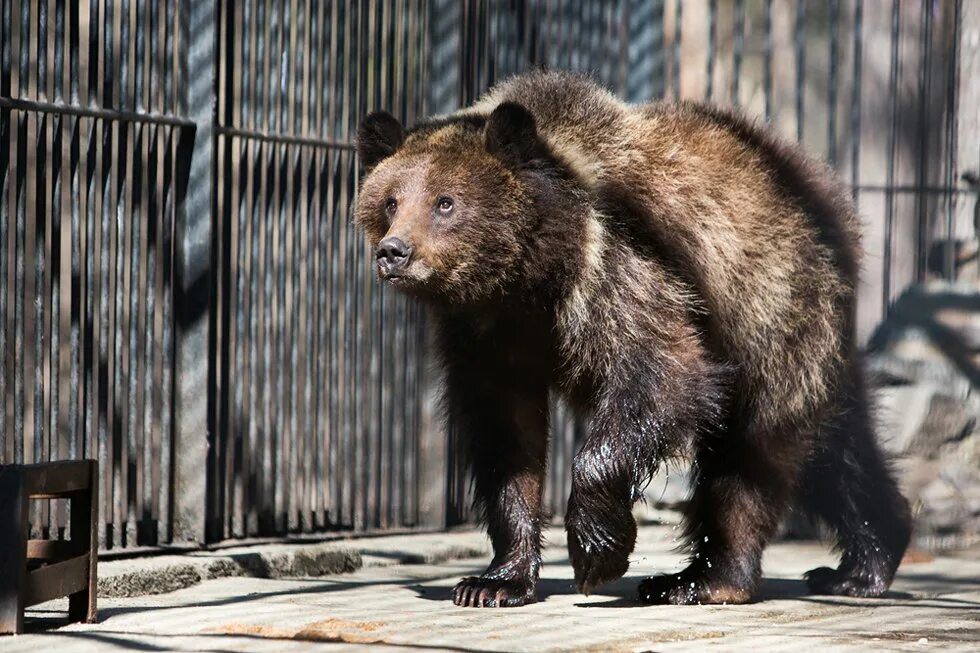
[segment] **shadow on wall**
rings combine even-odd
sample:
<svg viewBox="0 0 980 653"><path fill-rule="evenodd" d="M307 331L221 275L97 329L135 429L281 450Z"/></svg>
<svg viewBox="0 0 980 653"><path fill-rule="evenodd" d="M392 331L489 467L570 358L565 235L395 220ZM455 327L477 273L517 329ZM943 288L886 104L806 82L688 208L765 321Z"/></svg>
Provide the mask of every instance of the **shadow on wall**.
<svg viewBox="0 0 980 653"><path fill-rule="evenodd" d="M901 473L903 488L913 505L919 546L938 548L961 546L980 539L980 399L974 389L980 386L980 291L937 281L908 289L896 302L887 320L877 330L869 347L868 369L881 387L879 393L880 417L885 446L896 458L896 466Z"/></svg>

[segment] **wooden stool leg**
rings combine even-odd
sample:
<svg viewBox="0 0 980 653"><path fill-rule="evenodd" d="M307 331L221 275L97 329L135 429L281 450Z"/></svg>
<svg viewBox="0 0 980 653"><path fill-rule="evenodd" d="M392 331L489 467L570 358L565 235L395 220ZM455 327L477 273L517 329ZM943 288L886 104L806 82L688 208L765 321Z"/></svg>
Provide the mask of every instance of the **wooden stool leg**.
<svg viewBox="0 0 980 653"><path fill-rule="evenodd" d="M84 621L93 624L97 619L97 589L98 515L98 462L90 461L90 481L87 489L76 494L70 500L71 539L83 544L77 549L78 554L87 552L89 556L89 569L86 589L69 595L69 608L68 615L70 621Z"/></svg>
<svg viewBox="0 0 980 653"><path fill-rule="evenodd" d="M23 632L24 607L24 592L27 572L28 506L28 497L23 481L23 474L21 470L12 466L0 467L0 634L14 634Z"/></svg>

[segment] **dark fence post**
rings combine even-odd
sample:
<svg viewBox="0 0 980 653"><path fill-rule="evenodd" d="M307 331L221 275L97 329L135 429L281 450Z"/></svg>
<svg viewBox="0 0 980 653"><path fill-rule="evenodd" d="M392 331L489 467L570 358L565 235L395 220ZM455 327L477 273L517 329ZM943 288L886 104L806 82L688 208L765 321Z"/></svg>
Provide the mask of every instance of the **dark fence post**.
<svg viewBox="0 0 980 653"><path fill-rule="evenodd" d="M213 206L213 102L215 87L216 4L214 0L196 0L181 3L180 35L187 45L185 64L180 73L185 115L197 125L195 130L183 130L178 148L178 201L183 198L175 223L174 309L175 323L174 417L173 540L179 542L202 542L205 538L207 467L210 433L209 363L210 299L213 272L211 243Z"/></svg>

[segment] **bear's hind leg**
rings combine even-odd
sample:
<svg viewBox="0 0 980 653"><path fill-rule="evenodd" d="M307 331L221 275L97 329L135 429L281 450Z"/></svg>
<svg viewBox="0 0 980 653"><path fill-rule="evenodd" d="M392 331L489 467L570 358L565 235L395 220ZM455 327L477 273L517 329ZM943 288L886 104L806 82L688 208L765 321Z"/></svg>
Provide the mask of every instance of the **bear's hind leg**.
<svg viewBox="0 0 980 653"><path fill-rule="evenodd" d="M820 449L806 467L801 485L801 503L808 512L822 520L835 531L842 556L838 569L825 567L814 569L805 575L813 593L867 597L880 596L888 589L906 548L910 535L910 515L907 501L900 493L877 444L866 405L860 371L854 370L848 392L843 396L840 417L826 427Z"/></svg>
<svg viewBox="0 0 980 653"><path fill-rule="evenodd" d="M689 566L679 573L655 576L644 580L639 587L639 599L654 604L701 604L746 603L752 599L761 581L761 558L763 550L775 531L788 503L805 454L805 439L785 431L770 437L738 432L719 433L700 445L696 457L693 495L686 517L691 559Z"/></svg>

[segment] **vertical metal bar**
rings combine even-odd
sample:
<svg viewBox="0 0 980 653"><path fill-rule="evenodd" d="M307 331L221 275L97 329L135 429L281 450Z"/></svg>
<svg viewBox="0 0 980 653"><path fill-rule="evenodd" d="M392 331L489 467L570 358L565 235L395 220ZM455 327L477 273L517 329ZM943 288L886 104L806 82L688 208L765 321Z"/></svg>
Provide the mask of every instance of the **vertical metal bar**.
<svg viewBox="0 0 980 653"><path fill-rule="evenodd" d="M923 2L920 20L921 37L920 42L919 101L917 126L918 136L918 158L916 174L915 212L916 218L915 281L920 282L925 280L928 252L928 199L926 189L928 182L928 155L929 145L927 119L928 104L931 88L932 8L929 2Z"/></svg>
<svg viewBox="0 0 980 653"><path fill-rule="evenodd" d="M11 78L13 70L12 59L13 52L12 43L14 24L16 20L16 13L13 7L14 2L5 2L0 7L0 33L4 37L0 43L0 95L7 97L13 97L11 90ZM9 121L9 116L4 109L5 118Z"/></svg>
<svg viewBox="0 0 980 653"><path fill-rule="evenodd" d="M299 513L297 491L299 487L297 454L300 438L297 428L297 413L295 377L299 366L297 334L297 320L299 313L295 291L295 277L298 265L296 253L296 234L297 230L296 205L297 158L300 148L294 145L284 146L282 169L284 174L281 207L284 223L282 234L283 259L281 289L283 324L283 361L285 365L283 376L284 439L283 468L286 518L285 525L289 532L298 529L298 517ZM291 126L295 123L294 103L288 103ZM291 39L296 31L291 29ZM288 87L293 88L292 81Z"/></svg>
<svg viewBox="0 0 980 653"><path fill-rule="evenodd" d="M883 267L882 302L883 316L887 314L891 301L891 273L894 232L893 228L895 197L894 181L896 164L895 160L899 111L899 101L898 84L901 66L900 51L901 9L900 0L893 0L891 16L891 49L889 75L889 92L890 118L887 148L886 194Z"/></svg>
<svg viewBox="0 0 980 653"><path fill-rule="evenodd" d="M806 0L797 0L795 30L796 52L796 77L795 84L796 106L796 134L798 142L802 142L804 133L804 124L805 120L804 111L805 78L806 70Z"/></svg>
<svg viewBox="0 0 980 653"><path fill-rule="evenodd" d="M945 278L950 281L955 281L955 239L954 223L956 192L957 131L958 119L960 37L962 9L962 0L954 0L951 30L952 50L947 69L945 144L946 159L945 164L944 186L946 205L946 240L948 244L944 261Z"/></svg>
<svg viewBox="0 0 980 653"><path fill-rule="evenodd" d="M77 266L79 282L73 291L74 320L77 325L77 357L73 355L73 365L76 369L72 377L76 379L77 393L76 413L80 455L84 457L97 458L97 445L89 427L90 401L89 397L91 361L91 324L88 318L89 305L92 299L88 291L90 270L91 226L89 203L92 196L92 184L94 121L79 117L73 149L76 158L75 181L72 191L73 198L77 198L77 208L75 218L78 227L74 226L78 251ZM72 3L73 14L72 23L77 25L77 52L73 62L71 75L73 88L71 100L86 105L89 100L88 76L83 73L96 66L89 56L92 36L88 17L76 3ZM92 529L99 530L98 524L94 524Z"/></svg>
<svg viewBox="0 0 980 653"><path fill-rule="evenodd" d="M50 419L54 405L52 401L52 290L53 234L57 221L54 214L58 208L55 204L56 149L54 139L59 120L56 116L39 112L41 134L37 143L39 158L37 165L38 182L34 190L38 194L37 245L35 263L36 294L33 299L35 314L35 435L39 460L48 462L54 454ZM53 96L53 77L54 43L48 28L50 23L50 3L41 2L38 29L39 55L39 96L46 100ZM50 513L51 501L40 502L40 532L43 537L49 537Z"/></svg>
<svg viewBox="0 0 980 653"><path fill-rule="evenodd" d="M12 111L8 109L0 109L0 396L3 406L0 412L0 461L8 464L13 462L14 438L9 424L7 400L8 394L7 384L8 376L7 362L9 358L7 340L7 294L6 290L9 260L7 256L8 234L8 226L13 220L9 199L16 195L15 189L16 184L10 182L10 156L15 150L10 145L11 141ZM3 40L0 44L0 94L9 95L10 59L10 35L11 3L5 3L0 9L0 29L3 35Z"/></svg>
<svg viewBox="0 0 980 653"><path fill-rule="evenodd" d="M146 435L146 458L144 486L148 504L144 505L145 536L148 542L160 544L168 541L168 517L164 510L165 504L161 497L164 488L162 463L165 458L165 445L161 431L164 409L161 399L163 380L162 359L164 350L169 344L165 342L162 326L163 303L162 299L163 285L162 258L165 193L163 168L164 162L165 133L169 128L157 127L151 131L147 180L148 187L147 212L149 218L147 222L146 281L145 297L146 304L144 399L143 417ZM152 88L150 105L159 106L159 88ZM159 83L159 71L155 62L159 60L159 50L151 56L151 65L156 69L154 75ZM161 41L156 41L156 48L160 47Z"/></svg>
<svg viewBox="0 0 980 653"><path fill-rule="evenodd" d="M343 391L343 408L344 420L342 430L344 460L340 480L342 484L342 518L345 525L356 527L359 523L355 489L361 478L363 466L357 445L357 439L361 434L356 416L356 407L359 397L358 388L345 382L355 374L360 374L356 334L357 322L356 303L357 291L351 263L352 233L339 221L349 203L350 178L354 164L343 152L339 154L340 166L338 181L340 188L339 210L335 217L340 237L337 241L343 278L344 293L338 300L343 308L344 361L343 371L337 380ZM363 57L363 39L359 38L361 18L359 10L352 6L346 26L345 41L345 65L344 86L346 94L343 100L343 127L345 136L352 134L352 124L360 110L359 65L354 61Z"/></svg>
<svg viewBox="0 0 980 653"><path fill-rule="evenodd" d="M287 255L284 304L291 307L287 314L286 336L288 340L287 353L290 361L285 384L287 398L289 446L287 458L287 472L290 476L288 491L288 529L295 531L302 530L305 522L305 493L304 452L313 455L306 444L308 434L303 422L306 418L301 396L305 389L300 385L301 369L306 365L302 329L303 325L304 299L300 290L300 271L308 263L300 253L303 224L300 215L303 182L301 166L304 154L304 146L292 145L287 148L286 168L288 172L284 205L287 217L285 246ZM305 105L306 89L310 82L307 67L310 18L308 7L299 5L293 0L291 7L290 49L295 53L291 62L288 88L289 133L305 133L307 122Z"/></svg>
<svg viewBox="0 0 980 653"><path fill-rule="evenodd" d="M14 462L15 439L10 418L12 411L7 379L12 379L8 365L12 358L8 351L8 300L7 283L11 258L7 250L13 240L8 233L9 225L15 221L16 180L11 176L11 158L16 156L16 147L12 146L13 110L0 108L0 399L3 403L0 413L0 460L8 464ZM14 13L11 3L4 3L0 8L0 29L4 37L0 47L0 94L10 96L10 89L12 69L11 46Z"/></svg>
<svg viewBox="0 0 980 653"><path fill-rule="evenodd" d="M385 322L391 320L393 308L391 299L383 289L374 293L374 305L371 313L374 324L372 331L374 338L373 348L377 373L374 419L377 433L374 453L375 459L375 500L374 513L372 517L373 525L384 529L387 525L387 484L386 453L388 449L390 433L388 426L388 410L387 396L389 392L390 377L387 373L390 357L391 328L385 329ZM390 81L392 76L392 58L400 56L391 52L391 41L389 36L391 21L391 12L379 12L380 50L377 56L380 69L378 77L382 82L380 95L377 100L377 106L391 107L386 80ZM382 11L386 3L381 3ZM493 58L492 52L487 58Z"/></svg>
<svg viewBox="0 0 980 653"><path fill-rule="evenodd" d="M244 537L247 533L245 524L247 471L246 457L248 448L245 443L248 431L248 416L244 398L248 388L249 372L247 367L245 323L246 315L245 302L247 290L245 283L245 259L250 247L244 237L250 218L244 207L245 180L248 174L248 140L235 138L232 142L231 160L233 179L231 191L232 248L227 264L235 269L229 286L232 297L229 314L235 328L230 330L229 352L234 361L235 374L228 381L233 384L232 407L229 413L227 437L235 439L231 454L235 464L232 468L233 484L229 506L232 537ZM231 15L232 26L227 35L233 42L231 57L232 66L231 83L231 124L237 127L242 126L246 99L245 85L250 81L245 76L246 65L244 52L248 44L245 27L245 15L247 8L236 2Z"/></svg>
<svg viewBox="0 0 980 653"><path fill-rule="evenodd" d="M138 276L139 258L138 235L143 217L138 207L141 178L141 126L129 121L125 126L127 151L125 193L125 211L122 217L124 245L120 252L120 267L123 271L123 285L120 295L124 318L120 330L121 350L123 354L122 373L123 383L121 428L125 454L122 464L126 500L125 523L125 545L132 546L136 543L136 515L141 493L139 478L139 444L134 417L134 399L136 387L136 334L133 329L134 312L138 311L138 299L132 291ZM128 15L124 17L124 26L127 73L125 87L128 100L125 104L135 111L139 92L137 87L138 63L136 24L136 1L124 3Z"/></svg>
<svg viewBox="0 0 980 653"><path fill-rule="evenodd" d="M93 250L88 258L86 294L91 300L87 303L85 315L90 326L87 346L88 376L87 400L86 405L88 413L87 428L93 451L99 462L102 478L99 502L101 519L100 527L100 542L106 541L108 530L105 526L110 514L109 503L111 499L108 448L101 390L104 386L101 365L105 346L103 313L104 295L102 291L103 208L106 191L106 179L103 156L108 135L101 120L93 120L90 139L90 186L89 201L86 206L87 224L87 240ZM105 3L90 5L90 19L88 23L91 27L89 54L90 68L96 72L89 86L90 100L98 101L103 95L104 77L102 73L105 59L101 45L105 32L98 27L104 24Z"/></svg>
<svg viewBox="0 0 980 653"><path fill-rule="evenodd" d="M64 385L63 400L59 408L60 421L56 431L67 450L58 457L80 457L82 443L78 427L79 367L79 318L78 307L80 298L73 280L82 278L79 260L81 252L79 226L78 181L80 160L78 148L82 119L72 118L64 122L62 161L61 198L63 219L61 239L62 255L60 282L60 312L62 320L59 328L64 345L59 354L59 375ZM61 20L66 24L61 85L61 102L73 102L75 94L73 90L77 83L78 25L78 6L74 3L66 10L61 4Z"/></svg>
<svg viewBox="0 0 980 653"><path fill-rule="evenodd" d="M238 426L242 433L240 505L242 536L252 535L256 528L256 508L257 494L255 486L255 479L257 472L255 460L256 440L256 422L255 367L257 363L255 352L255 279L256 239L253 197L256 166L256 149L254 141L246 140L242 146L240 179L242 199L240 210L241 214L239 266L240 317L239 352L242 374L239 399L242 423ZM243 112L250 112L248 96L243 94ZM246 77L248 83L254 87L254 77ZM250 63L255 58L250 56Z"/></svg>
<svg viewBox="0 0 980 653"><path fill-rule="evenodd" d="M225 277L223 265L225 256L224 221L225 160L224 148L228 140L216 130L227 122L225 114L226 94L222 92L226 62L223 50L224 46L222 39L226 30L224 19L226 5L218 1L215 6L215 26L214 59L211 64L214 68L214 133L212 145L213 166L212 171L211 260L210 272L211 294L209 298L211 317L209 337L209 355L215 357L209 364L209 444L206 464L205 537L209 542L226 538L224 500L226 495L227 481L224 465L226 440L224 436L227 416L226 386L228 357L226 350L226 311L224 306L227 296L224 287Z"/></svg>
<svg viewBox="0 0 980 653"><path fill-rule="evenodd" d="M105 125L110 137L103 162L106 167L106 182L103 221L103 290L105 303L104 324L104 342L107 362L102 385L104 389L107 451L109 465L106 469L107 499L112 504L106 516L111 528L107 534L107 546L120 546L122 541L120 531L123 524L121 505L125 500L125 491L121 484L119 422L116 402L121 383L118 377L119 354L117 348L118 310L119 304L117 274L121 267L117 245L119 224L123 210L119 205L125 183L124 175L119 168L125 166L125 130L120 131L120 123L110 121ZM120 23L121 7L107 3L105 31L106 66L105 101L109 107L118 107L120 102L120 63L123 58L120 40Z"/></svg>
<svg viewBox="0 0 980 653"><path fill-rule="evenodd" d="M273 237L274 221L268 215L274 208L274 201L270 200L275 182L274 173L276 146L270 143L263 146L262 202L264 210L259 214L262 226L262 300L264 304L262 337L263 349L263 370L265 381L262 394L264 427L263 472L265 505L263 510L261 526L264 532L274 532L276 519L274 460L277 443L275 439L276 427L273 414L275 390L275 378L273 355L275 345L274 334L274 320L270 317L274 310L273 295L275 248ZM267 127L271 125L272 100L270 63L276 50L273 40L271 8L267 5L264 17L263 88L263 120Z"/></svg>
<svg viewBox="0 0 980 653"><path fill-rule="evenodd" d="M8 277L8 297L7 328L8 339L13 340L13 355L7 359L8 377L13 379L13 392L8 391L8 413L13 415L12 432L21 436L15 439L14 462L23 463L33 462L33 442L25 425L24 380L24 264L26 208L25 191L27 176L27 153L28 149L27 134L28 113L22 111L14 112L18 123L13 134L11 177L15 189L12 195L10 212L14 217L13 236L8 243L8 260L12 270ZM19 30L15 34L15 41Z"/></svg>
<svg viewBox="0 0 980 653"><path fill-rule="evenodd" d="M218 133L215 139L215 211L213 221L214 294L212 303L215 332L212 337L217 358L213 365L215 377L214 396L216 421L212 431L215 445L209 452L213 455L210 472L215 477L209 480L214 488L210 505L214 513L208 520L214 538L226 538L230 536L230 506L233 469L232 440L232 420L229 414L233 380L233 362L230 355L233 335L230 329L231 276L232 272L230 256L232 233L230 206L232 167L232 136ZM230 123L231 103L230 75L233 66L231 49L234 38L230 22L231 4L219 3L217 11L216 72L215 102L216 106L216 125L226 126Z"/></svg>
<svg viewBox="0 0 980 653"><path fill-rule="evenodd" d="M316 355L311 357L308 378L311 387L307 396L312 403L313 450L311 527L318 530L326 527L324 516L328 502L325 489L328 485L324 460L329 457L328 419L326 419L328 398L324 394L324 388L329 384L323 364L324 358L330 359L331 352L323 353L328 346L328 339L324 336L323 325L327 319L323 306L327 281L323 272L323 257L321 230L324 220L322 200L324 174L327 159L322 149L312 150L308 171L311 187L309 193L309 215L310 225L308 235L312 252L311 272L313 276L312 286L316 295L312 302L312 323L310 327L312 348ZM329 24L325 6L318 2L316 19L313 23L311 49L324 54L314 58L309 110L309 120L316 121L317 128L306 127L312 134L323 135L325 127L323 118L327 111L324 100L328 92L332 94L333 89L327 83L327 70L333 65L333 56L328 40L333 37L334 31Z"/></svg>
<svg viewBox="0 0 980 653"><path fill-rule="evenodd" d="M18 272L21 277L19 302L20 306L18 323L22 325L22 339L16 349L21 353L20 370L23 405L24 460L29 464L41 460L39 434L35 419L36 406L35 383L37 359L35 347L37 324L35 309L36 281L37 192L27 192L24 201L24 216L22 230L24 246L18 265ZM36 156L45 154L38 146L38 116L28 112L26 116L27 133L26 138L27 151L25 177L34 176L34 189L40 188L42 169L38 164ZM30 0L30 21L26 29L27 34L29 62L38 62L38 46L37 29L30 29L38 25L37 12L37 0ZM37 67L27 63L27 97L37 98Z"/></svg>
<svg viewBox="0 0 980 653"><path fill-rule="evenodd" d="M57 317L54 313L56 303L52 278L52 268L57 255L55 230L61 226L56 212L60 210L56 196L59 155L60 116L48 115L43 118L44 132L44 159L44 185L39 185L35 191L43 193L43 248L39 242L38 279L42 289L34 303L39 313L38 322L39 326L37 353L41 369L36 379L37 404L42 409L36 413L38 429L41 434L42 457L46 462L57 456L57 435L53 432L51 419L57 410L56 375L54 367L56 360ZM52 15L53 0L40 4L39 40L42 46L38 64L44 67L42 98L54 100L54 73L57 42L56 24ZM51 501L43 501L41 505L42 536L51 537Z"/></svg>
<svg viewBox="0 0 980 653"><path fill-rule="evenodd" d="M837 126L838 98L839 68L840 14L840 0L829 0L829 24L828 81L827 92L828 96L827 137L827 159L831 166L837 166L837 149L838 145Z"/></svg>
<svg viewBox="0 0 980 653"><path fill-rule="evenodd" d="M148 284L149 268L151 264L150 235L154 218L149 206L149 194L154 182L155 171L151 161L153 154L152 144L155 139L156 127L144 124L138 127L138 140L141 144L137 179L139 183L138 204L143 223L135 226L133 242L138 252L138 263L134 256L133 304L136 315L131 324L131 339L133 354L136 359L133 382L134 395L131 399L131 421L135 426L137 450L136 469L137 473L136 528L137 543L143 544L154 541L149 538L149 527L152 522L152 493L150 468L153 463L146 410L147 406L147 391L152 381L147 377L153 366L147 361L152 352L147 337L152 316L148 311L151 294ZM149 65L144 51L144 58L139 77L139 84L144 83L149 72ZM138 87L137 96L142 98L145 106L146 90ZM140 27L140 38L138 42L142 42L145 31ZM142 26L145 22L145 17L137 24Z"/></svg>
<svg viewBox="0 0 980 653"><path fill-rule="evenodd" d="M269 312L268 291L269 258L268 235L271 222L266 219L268 184L271 150L270 144L258 143L256 154L258 173L253 234L258 234L255 289L256 313L261 317L256 326L257 333L255 355L258 362L256 376L256 402L252 403L256 412L256 476L259 480L259 488L256 492L259 505L255 519L255 527L261 534L271 530L273 512L270 479L272 439L270 417L271 408L269 398L271 392ZM256 60L262 63L256 65L254 114L256 126L266 127L268 123L269 107L269 96L268 85L271 47L270 22L267 9L269 3L261 3L257 5L256 20Z"/></svg>
<svg viewBox="0 0 980 653"><path fill-rule="evenodd" d="M860 178L859 170L860 158L861 124L861 112L863 57L863 0L855 0L852 43L853 55L853 75L850 112L851 132L851 140L850 145L852 198L856 202L858 198Z"/></svg>
<svg viewBox="0 0 980 653"><path fill-rule="evenodd" d="M319 432L316 418L315 389L313 362L318 354L315 339L315 311L318 288L314 285L316 262L315 248L309 245L315 231L312 202L312 166L316 156L316 149L305 147L300 150L298 170L301 180L298 201L300 206L301 228L299 235L299 278L296 290L302 310L299 341L302 348L299 355L301 369L298 378L294 377L298 401L299 433L304 441L300 457L302 483L300 528L308 532L316 529L315 507L317 503L315 486L316 463L320 454L318 443ZM301 112L300 132L310 136L315 91L322 89L314 61L322 58L322 54L314 58L313 51L323 52L316 47L319 36L320 17L311 1L306 0L302 11L306 19L303 33L302 92L299 101Z"/></svg>
<svg viewBox="0 0 980 653"><path fill-rule="evenodd" d="M144 406L142 418L146 435L145 446L144 490L146 498L142 519L146 522L147 532L146 537L154 543L162 543L166 532L160 532L163 521L160 502L162 445L160 423L162 418L159 397L161 385L161 349L165 347L161 326L161 251L163 238L161 233L162 177L162 148L164 128L158 127L151 130L148 154L147 197L146 254L145 298L144 361L143 395Z"/></svg>
<svg viewBox="0 0 980 653"><path fill-rule="evenodd" d="M179 206L177 195L177 172L176 155L180 133L174 129L167 129L163 162L163 177L162 186L164 194L160 232L161 264L161 330L162 334L160 400L161 411L160 430L163 443L160 462L161 476L166 473L166 482L161 490L161 515L166 515L166 542L177 540L176 500L174 495L178 487L176 459L180 453L174 426L176 422L176 385L175 381L177 353L175 342L174 299L176 295L175 260L177 215Z"/></svg>
<svg viewBox="0 0 980 653"><path fill-rule="evenodd" d="M713 99L714 93L714 74L717 52L717 0L709 0L708 9L708 26L706 78L705 98L709 100Z"/></svg>
<svg viewBox="0 0 980 653"><path fill-rule="evenodd" d="M271 280L272 363L274 392L273 399L275 408L273 424L274 444L271 479L273 486L275 525L277 532L282 532L286 525L288 491L285 466L285 450L288 437L284 393L284 378L286 373L284 325L286 319L284 302L284 238L285 218L284 209L285 177L287 150L284 144L276 144L272 149L270 219L272 230L271 240L272 268L270 272ZM286 44L285 40L286 20L278 8L274 6L271 17L272 28L275 34L275 50L271 51L277 63L270 71L270 131L278 132L285 128L287 119L283 95L286 72L282 65Z"/></svg>
<svg viewBox="0 0 980 653"><path fill-rule="evenodd" d="M323 373L325 379L327 440L326 480L324 487L325 520L329 523L339 523L341 494L341 445L340 426L342 422L341 386L337 382L344 352L340 346L339 308L337 298L339 291L339 263L334 247L337 241L335 223L335 192L337 188L338 154L331 150L324 150L322 193L323 216L321 220L319 248L326 254L322 259L321 268L328 285L320 329L321 337L329 342L329 354ZM327 91L329 95L325 97L327 121L329 128L328 135L335 138L340 129L341 119L338 104L344 93L342 66L344 54L342 43L341 20L346 24L346 14L342 17L335 2L331 7L330 30L329 69Z"/></svg>
<svg viewBox="0 0 980 653"><path fill-rule="evenodd" d="M156 426L158 422L155 412L154 389L158 387L155 357L159 336L156 326L157 297L155 284L157 273L155 251L158 242L156 228L159 218L157 210L158 192L159 137L162 127L148 126L145 132L144 166L146 167L144 205L147 218L144 233L143 259L144 263L141 273L141 326L139 330L143 354L141 358L142 374L138 391L139 418L142 422L143 474L143 502L140 522L143 530L139 537L141 542L159 544L159 477L160 443ZM142 77L144 88L141 94L145 111L152 111L158 104L155 99L159 93L157 68L159 21L158 2L151 2L144 14L144 26L141 32L144 44L144 56Z"/></svg>
<svg viewBox="0 0 980 653"><path fill-rule="evenodd" d="M735 20L733 46L733 61L732 84L732 103L737 106L741 104L740 97L740 83L742 72L742 67L744 50L745 30L745 8L744 4L745 0L735 0Z"/></svg>
<svg viewBox="0 0 980 653"><path fill-rule="evenodd" d="M23 123L23 111L7 111L9 135L9 157L7 218L3 223L8 232L0 246L6 248L7 273L5 286L0 289L6 297L4 311L0 319L5 321L5 342L10 351L3 361L5 378L10 379L12 387L7 387L4 393L7 438L12 443L9 462L23 462L23 437L14 437L22 432L18 420L19 403L17 395L19 384L17 371L18 345L19 333L15 319L18 303L17 294L19 265L17 255L21 219L19 202L22 176L20 158L21 127ZM20 34L20 16L10 7L10 23L12 35L10 41L11 62L9 80L11 96L19 94L20 69L14 62L20 60L21 43Z"/></svg>
<svg viewBox="0 0 980 653"><path fill-rule="evenodd" d="M77 445L73 410L77 385L76 380L71 374L73 361L77 352L77 333L73 328L73 320L78 316L73 314L72 279L78 274L77 206L73 200L78 196L71 192L78 159L73 154L74 137L79 123L77 118L64 116L60 122L59 138L61 142L58 188L60 192L58 213L60 230L57 250L60 257L58 264L57 288L52 288L53 305L57 307L57 317L52 319L54 331L58 336L58 344L51 347L58 357L54 367L57 371L58 398L56 403L52 398L56 416L51 421L52 434L57 443L55 455L57 459L77 458ZM63 530L66 526L65 502L61 501L57 505L59 529Z"/></svg>
<svg viewBox="0 0 980 653"><path fill-rule="evenodd" d="M257 524L260 472L257 464L258 452L257 412L258 401L256 392L258 359L256 347L257 336L255 315L257 252L255 188L256 175L259 169L258 144L253 140L244 140L242 152L242 168L241 172L243 199L242 206L243 236L240 258L241 274L239 287L242 293L243 321L239 355L244 373L241 380L242 414L243 423L240 427L244 438L241 463L242 483L242 536L254 535L257 530ZM241 114L238 119L245 128L254 129L256 125L256 112L259 96L257 73L258 8L255 3L245 3L242 14L244 25L240 31L242 43L241 102Z"/></svg>
<svg viewBox="0 0 980 653"><path fill-rule="evenodd" d="M683 4L682 0L675 0L674 22L674 40L672 46L672 72L671 76L672 92L672 96L675 101L681 98L681 81L680 77L681 73L682 37L682 12Z"/></svg>
<svg viewBox="0 0 980 653"><path fill-rule="evenodd" d="M271 147L265 143L257 145L256 164L259 169L258 174L253 233L257 234L257 272L254 285L256 313L261 319L257 320L256 357L258 361L256 376L256 409L257 443L256 460L258 469L256 476L260 479L257 494L260 505L256 517L256 527L261 534L272 528L272 498L270 494L271 454L270 396L271 392L269 309L269 231L272 222L265 218L267 200ZM262 103L264 104L267 96L263 92ZM266 77L258 77L256 83Z"/></svg>
<svg viewBox="0 0 980 653"><path fill-rule="evenodd" d="M765 11L764 42L763 83L765 109L764 113L766 122L770 122L772 117L773 82L772 67L773 43L773 0L766 0Z"/></svg>

